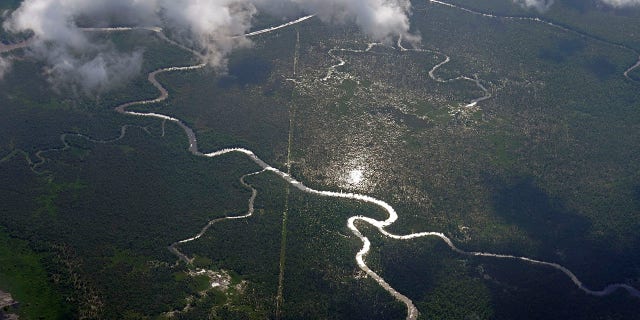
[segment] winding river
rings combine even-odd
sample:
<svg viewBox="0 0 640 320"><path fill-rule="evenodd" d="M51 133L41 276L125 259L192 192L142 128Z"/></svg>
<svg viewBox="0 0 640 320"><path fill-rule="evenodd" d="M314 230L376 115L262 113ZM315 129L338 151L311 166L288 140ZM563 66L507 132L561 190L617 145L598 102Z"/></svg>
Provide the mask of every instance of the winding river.
<svg viewBox="0 0 640 320"><path fill-rule="evenodd" d="M179 119L158 113L145 113L126 110L132 106L159 102L168 98L168 91L155 79L158 74L166 72L192 70L202 68L203 64L190 66L165 68L157 70L149 74L148 79L160 92L160 96L154 99L130 102L116 107L117 112L133 116L146 117L152 117L173 122L179 125L186 133L189 144L189 150L193 155L213 158L230 153L240 153L245 155L261 168L260 172L269 171L274 173L294 187L303 192L318 196L349 199L373 204L385 210L389 217L383 221L360 215L350 217L347 222L348 229L363 242L363 246L356 256L356 261L360 269L362 270L398 300L405 304L407 308L407 319L414 320L418 318L418 310L410 299L396 290L381 277L367 266L365 259L371 247L371 241L362 234L356 226L357 221L367 223L378 229L380 233L389 238L400 240L408 240L425 237L437 237L441 239L454 251L463 255L488 257L523 261L533 264L551 267L564 273L581 290L590 295L601 296L607 295L619 289L627 290L632 296L640 298L640 291L626 284L611 284L600 290L593 290L584 285L575 274L565 267L556 263L542 261L519 256L479 252L464 251L456 246L445 234L438 232L423 232L404 235L397 235L384 230L398 219L398 215L393 207L385 202L370 196L360 194L318 190L310 188L290 175L270 165L261 159L253 151L243 148L228 148L209 153L199 152L195 132ZM176 249L176 245L198 239L206 232L211 225L219 221L229 219L239 219L249 217L253 212L253 203L257 194L254 188L245 183L244 176L241 180L244 185L252 189L252 195L249 201L249 209L247 214L236 217L229 217L212 220L193 237L173 243L169 248L182 260L186 262L192 261ZM435 77L433 74L438 67L449 61L448 56L445 61L440 63L430 71L430 76ZM345 64L344 60L340 59L340 63L336 67Z"/></svg>
<svg viewBox="0 0 640 320"><path fill-rule="evenodd" d="M397 48L402 52L415 52L432 53L444 56L446 59L432 67L428 73L429 77L434 81L441 83L449 83L457 81L469 81L473 83L483 92L483 96L476 98L465 104L463 108L468 108L476 106L480 102L490 99L492 95L489 90L485 87L477 76L473 78L466 76L459 76L454 78L446 79L436 76L437 70L452 60L448 55L436 51L416 48L412 49L407 48L402 45L402 37L399 37L397 44ZM354 49L334 48L328 51L329 56L338 62L328 68L327 74L320 81L326 81L334 77L334 74L338 73L337 68L344 66L348 62L340 56L335 54L337 52L364 53L370 52L375 46L388 46L382 43L369 43L365 49L362 50Z"/></svg>
<svg viewBox="0 0 640 320"><path fill-rule="evenodd" d="M474 10L457 5L438 0L426 0L430 3L448 7L471 14L494 19L499 19L519 21L528 21L536 23L540 23L566 32L575 34L581 37L619 48L633 53L638 56L638 61L623 72L624 77L631 81L638 82L629 76L629 73L640 66L640 52L637 50L623 44L609 41L592 35L576 29L536 17L510 16L496 15L484 12Z"/></svg>
<svg viewBox="0 0 640 320"><path fill-rule="evenodd" d="M366 257L371 247L371 242L357 227L358 223L366 223L374 227L385 237L400 240L409 240L425 237L437 237L447 244L452 250L461 255L487 257L522 261L530 264L550 267L563 273L581 290L587 294L597 296L605 296L619 289L625 290L632 296L640 298L640 291L627 284L619 283L611 284L600 290L594 290L584 285L573 272L559 264L519 256L480 252L465 251L457 247L443 232L423 232L401 235L390 233L385 229L398 219L398 215L394 208L385 201L369 196L360 194L317 190L309 187L285 172L268 164L250 150L242 148L228 148L209 153L205 153L199 150L196 135L193 130L178 118L158 113L129 111L129 107L160 102L168 99L169 93L156 78L159 74L170 72L202 69L206 64L196 64L188 66L177 66L159 69L148 74L148 81L161 93L157 98L130 102L114 107L118 113L136 117L148 117L173 122L183 129L187 137L190 152L195 156L213 158L232 153L242 153L262 169L259 171L242 176L240 180L243 186L252 191L246 215L220 218L209 221L194 237L174 242L168 249L188 265L193 261L178 249L178 245L196 240L203 236L213 224L225 220L249 218L253 213L254 201L257 195L257 190L244 181L246 177L264 172L272 172L291 185L302 192L316 196L346 199L369 203L377 206L386 211L388 216L385 220L378 220L362 215L351 216L347 221L348 228L364 244L355 257L358 267L362 270L395 298L407 306L407 320L416 320L419 313L411 299L396 290L379 275L367 266ZM435 73L438 68L451 60L447 55L445 60L432 68L429 73L431 78L440 82L447 82L461 79L474 82L485 92L485 96L474 100L467 105L471 106L491 96L477 78L460 77L446 80L437 77ZM276 30L310 19L313 16L307 16L279 26L253 32L244 36L257 35ZM162 38L198 56L197 52L176 43L165 36L160 28L143 28L157 33ZM490 17L496 16L476 12L439 1L431 0L431 2ZM71 134L63 134L61 138L65 147L47 150L66 150L70 146L66 140ZM87 29L87 31L126 31L132 28L108 28L106 29ZM102 141L90 139L90 141L104 143L122 138L126 133L127 126L123 126L119 138ZM331 76L331 71L345 63L343 59L337 58L340 62L331 68L325 80ZM640 61L626 71L625 76L632 70L640 65ZM40 163L44 162L42 155L37 153ZM541 21L535 18L521 18L529 20ZM367 50L372 49L373 43Z"/></svg>
<svg viewBox="0 0 640 320"><path fill-rule="evenodd" d="M438 52L431 50L415 48L416 49L411 49L405 48L402 44L402 37L399 37L397 44L398 48L402 51L427 52L443 55L445 56L445 60L437 64L430 69L428 73L429 77L433 80L440 83L448 83L461 80L465 81L469 81L475 84L484 94L483 96L477 98L472 100L463 107L468 108L476 106L480 102L490 99L492 95L486 87L482 83L480 79L475 75L473 79L467 76L459 76L454 78L446 79L436 76L437 70L443 66L451 61L451 59L448 55Z"/></svg>
<svg viewBox="0 0 640 320"><path fill-rule="evenodd" d="M204 235L213 224L226 220L231 220L248 218L252 216L254 212L254 202L257 195L257 190L250 185L251 184L246 183L245 178L250 176L259 174L265 171L263 170L244 175L240 178L240 182L245 188L250 189L252 193L250 198L248 202L248 209L246 214L237 216L230 216L226 217L218 218L211 220L201 229L199 233L192 237L172 243L172 244L167 248L181 260L187 264L193 264L193 259L188 257L188 256L180 251L177 247L178 245L186 243L197 240Z"/></svg>
<svg viewBox="0 0 640 320"><path fill-rule="evenodd" d="M139 128L150 134L148 128L135 125L123 125L120 129L120 134L116 138L105 140L99 140L83 134L77 133L64 133L60 135L60 140L63 145L62 147L40 150L35 153L35 157L39 160L37 162L33 161L30 157L28 153L20 149L17 149L0 159L0 163L8 160L20 154L24 157L29 166L31 171L39 176L45 172L38 171L38 167L42 165L46 162L46 158L43 155L50 152L62 152L68 150L71 146L67 140L68 137L77 137L82 138L90 142L100 144L106 144L115 142L124 138L129 127Z"/></svg>

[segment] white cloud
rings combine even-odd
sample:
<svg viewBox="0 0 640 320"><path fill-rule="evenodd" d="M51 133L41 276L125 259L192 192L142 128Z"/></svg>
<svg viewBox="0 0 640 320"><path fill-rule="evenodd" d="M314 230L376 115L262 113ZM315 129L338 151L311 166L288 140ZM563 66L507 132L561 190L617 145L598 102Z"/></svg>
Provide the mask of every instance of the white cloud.
<svg viewBox="0 0 640 320"><path fill-rule="evenodd" d="M607 5L619 8L624 7L640 6L640 0L599 0L602 2Z"/></svg>
<svg viewBox="0 0 640 320"><path fill-rule="evenodd" d="M142 51L137 51L130 53L120 53L113 50L96 51L92 55L86 56L76 56L61 48L42 47L34 50L47 50L47 53L37 53L37 55L45 58L47 63L47 67L45 67L45 73L55 89L62 88L70 88L76 91L80 90L87 94L103 92L114 86L120 85L140 72L142 61Z"/></svg>
<svg viewBox="0 0 640 320"><path fill-rule="evenodd" d="M11 59L6 57L0 56L0 79L2 79L7 72L10 71L12 65L11 63Z"/></svg>
<svg viewBox="0 0 640 320"><path fill-rule="evenodd" d="M295 5L300 11L308 13L317 13L322 20L329 22L337 22L354 21L363 31L376 40L389 40L389 38L400 35L408 38L410 29L409 18L411 11L411 5L409 0L282 0L278 1L268 0L258 0L258 5L277 6L282 3Z"/></svg>
<svg viewBox="0 0 640 320"><path fill-rule="evenodd" d="M120 82L130 78L140 71L141 61L141 52L127 53L118 52L108 43L93 43L79 27L78 22L96 15L98 24L108 24L110 20L119 20L124 16L116 11L124 6L133 8L138 19L129 19L135 23L155 19L154 11L136 0L87 1L77 0L25 0L3 25L6 30L13 32L32 32L34 37L27 50L28 54L46 63L45 72L56 88L70 86L78 88L87 93L93 93L103 91Z"/></svg>
<svg viewBox="0 0 640 320"><path fill-rule="evenodd" d="M21 5L3 24L4 28L12 32L33 32L34 38L28 52L47 63L48 74L54 82L71 82L81 86L87 91L102 90L109 88L111 83L131 76L131 72L121 72L139 70L140 54L118 52L106 42L98 43L88 37L81 27L126 26L162 26L183 42L188 44L203 52L206 60L212 66L224 66L226 57L232 49L248 44L249 40L234 36L244 34L251 28L252 20L259 10L268 10L273 14L289 15L293 13L315 13L326 22L341 22L352 21L362 28L365 33L377 40L387 40L400 35L409 38L409 18L411 7L409 0L91 0L24 0Z"/></svg>
<svg viewBox="0 0 640 320"><path fill-rule="evenodd" d="M519 4L524 7L529 8L534 8L540 12L544 12L550 8L553 5L555 0L513 0L513 2ZM602 3L609 6L619 8L638 6L640 6L640 0L598 0Z"/></svg>
<svg viewBox="0 0 640 320"><path fill-rule="evenodd" d="M182 41L187 41L198 48L204 50L207 61L212 66L219 66L224 65L226 55L236 47L248 44L248 40L243 38L234 38L233 36L246 33L251 27L251 21L257 11L254 5L247 1L219 0L166 0L162 5L162 13L165 23L178 34Z"/></svg>
<svg viewBox="0 0 640 320"><path fill-rule="evenodd" d="M524 7L529 8L533 8L540 12L544 12L550 8L553 4L555 0L512 0L516 3L519 4Z"/></svg>

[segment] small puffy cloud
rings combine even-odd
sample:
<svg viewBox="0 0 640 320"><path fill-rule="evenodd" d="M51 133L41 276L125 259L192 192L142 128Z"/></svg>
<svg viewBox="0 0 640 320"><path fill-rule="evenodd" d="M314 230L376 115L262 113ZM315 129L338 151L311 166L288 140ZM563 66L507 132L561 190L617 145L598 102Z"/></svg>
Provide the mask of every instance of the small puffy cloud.
<svg viewBox="0 0 640 320"><path fill-rule="evenodd" d="M251 2L247 1L219 0L168 0L162 4L162 16L168 28L172 29L182 42L186 42L200 50L204 51L204 57L210 65L215 67L224 66L228 53L235 48L249 44L249 39L234 37L246 33L251 27L251 21L257 10Z"/></svg>
<svg viewBox="0 0 640 320"><path fill-rule="evenodd" d="M45 72L49 80L56 89L69 88L75 91L81 91L86 94L100 93L119 85L129 80L140 72L142 61L142 55L141 51L137 51L130 53L119 53L113 50L107 50L100 52L96 52L88 57L81 56L75 56L71 54L63 49L57 48L53 49L47 48L49 52L45 55L41 55L46 59L47 65Z"/></svg>
<svg viewBox="0 0 640 320"><path fill-rule="evenodd" d="M318 13L319 17L326 21L354 21L363 31L376 40L388 40L392 37L399 36L410 38L409 30L410 26L409 20L411 12L411 3L407 0L290 0L294 3L307 12Z"/></svg>
<svg viewBox="0 0 640 320"><path fill-rule="evenodd" d="M10 71L12 65L11 63L11 59L6 57L0 56L0 79L3 79L5 74L9 71Z"/></svg>
<svg viewBox="0 0 640 320"><path fill-rule="evenodd" d="M540 12L545 12L554 4L554 0L512 0L516 3L524 7L536 9ZM640 0L597 0L606 5L617 8L623 8L636 6L640 6Z"/></svg>
<svg viewBox="0 0 640 320"><path fill-rule="evenodd" d="M513 0L515 3L527 8L531 8L535 9L540 12L544 12L548 10L554 3L554 0Z"/></svg>
<svg viewBox="0 0 640 320"><path fill-rule="evenodd" d="M154 18L154 11L149 11L148 7L140 6L136 0L89 1L75 0L27 0L4 22L3 27L10 32L29 32L34 35L27 49L27 54L46 63L45 72L50 82L57 88L72 87L89 94L102 92L123 81L131 78L140 70L142 58L141 52L127 53L118 52L108 43L98 43L91 41L78 25L80 20L97 15L101 18L98 23L108 24L110 19L121 19L123 15L118 15L116 10L124 6L132 6L139 14L140 19L131 19L131 21L146 21Z"/></svg>
<svg viewBox="0 0 640 320"><path fill-rule="evenodd" d="M603 3L610 6L618 8L629 7L636 6L640 6L640 0L599 0Z"/></svg>

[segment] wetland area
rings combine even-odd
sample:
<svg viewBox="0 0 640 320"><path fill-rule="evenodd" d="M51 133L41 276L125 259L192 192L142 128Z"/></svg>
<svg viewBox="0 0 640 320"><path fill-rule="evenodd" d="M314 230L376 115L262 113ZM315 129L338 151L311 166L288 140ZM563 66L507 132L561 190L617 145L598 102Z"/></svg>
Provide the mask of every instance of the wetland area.
<svg viewBox="0 0 640 320"><path fill-rule="evenodd" d="M60 70L37 58L38 35L2 33L1 63L10 62L0 82L0 182L0 292L20 302L3 309L25 319L521 319L634 319L640 312L640 140L640 24L639 7L609 7L597 0L584 5L559 0L542 12L510 1L411 1L410 28L405 36L368 33L364 21L336 23L321 10L280 17L270 12L254 14L253 25L211 48L180 40L182 35L170 26L89 25L85 20L77 33L120 50L133 50L130 61L140 61L139 70L115 86L96 85L90 90L72 82L56 86ZM14 11L21 3L17 1L1 9ZM235 48L226 52L221 47L230 42Z"/></svg>

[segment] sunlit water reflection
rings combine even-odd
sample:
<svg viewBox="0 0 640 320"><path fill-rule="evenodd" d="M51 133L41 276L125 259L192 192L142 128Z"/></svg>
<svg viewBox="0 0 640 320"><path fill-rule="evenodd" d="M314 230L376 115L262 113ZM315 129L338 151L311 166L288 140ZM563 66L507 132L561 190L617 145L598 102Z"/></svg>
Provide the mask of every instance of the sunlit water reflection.
<svg viewBox="0 0 640 320"><path fill-rule="evenodd" d="M347 182L352 185L357 185L361 183L363 179L363 170L359 169L355 169L350 171L347 180Z"/></svg>

